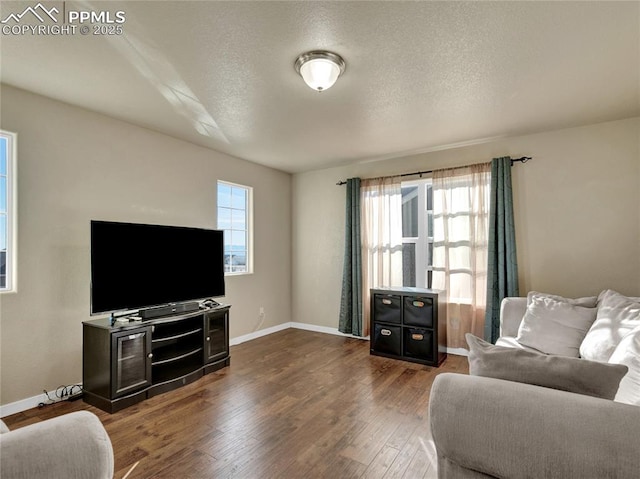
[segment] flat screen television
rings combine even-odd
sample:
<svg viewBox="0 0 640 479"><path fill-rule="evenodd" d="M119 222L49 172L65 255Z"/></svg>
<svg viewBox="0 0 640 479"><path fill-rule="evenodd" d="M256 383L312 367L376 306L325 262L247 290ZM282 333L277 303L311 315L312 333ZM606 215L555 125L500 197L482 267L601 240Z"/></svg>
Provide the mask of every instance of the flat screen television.
<svg viewBox="0 0 640 479"><path fill-rule="evenodd" d="M91 315L125 310L140 309L169 304L224 296L225 290L223 252L223 232L218 230L183 227L101 221L91 221Z"/></svg>

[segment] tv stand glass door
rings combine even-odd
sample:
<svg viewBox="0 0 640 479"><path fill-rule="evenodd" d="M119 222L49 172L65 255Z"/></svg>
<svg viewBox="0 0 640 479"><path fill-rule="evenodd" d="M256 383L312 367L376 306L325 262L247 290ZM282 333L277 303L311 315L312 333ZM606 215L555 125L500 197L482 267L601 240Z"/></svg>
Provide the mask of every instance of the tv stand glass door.
<svg viewBox="0 0 640 479"><path fill-rule="evenodd" d="M222 311L216 311L205 314L205 339L204 344L205 358L205 362L209 363L225 357L229 355L228 327L229 315L229 309Z"/></svg>
<svg viewBox="0 0 640 479"><path fill-rule="evenodd" d="M123 396L132 391L151 386L151 362L152 358L151 347L151 330L148 326L133 331L121 332L112 335L113 361L113 368L115 379L112 384L112 393L113 397Z"/></svg>

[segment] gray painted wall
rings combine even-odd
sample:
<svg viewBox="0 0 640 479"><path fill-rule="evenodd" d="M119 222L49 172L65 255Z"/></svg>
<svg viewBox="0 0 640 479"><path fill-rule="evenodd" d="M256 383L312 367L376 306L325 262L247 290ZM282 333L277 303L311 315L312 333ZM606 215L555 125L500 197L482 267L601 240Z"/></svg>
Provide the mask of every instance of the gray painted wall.
<svg viewBox="0 0 640 479"><path fill-rule="evenodd" d="M521 294L534 290L572 296L593 295L608 287L635 296L640 296L640 117L626 120L503 139L465 147L317 171L293 175L293 299L292 314L295 320L337 329L343 259L345 190L335 182L351 177L375 177L485 162L495 157L510 155L514 158L532 155L533 161L513 166L513 175L516 227Z"/></svg>
<svg viewBox="0 0 640 479"><path fill-rule="evenodd" d="M5 404L37 395L46 390L81 381L82 336L81 322L89 319L89 220L95 219L216 228L216 181L220 179L254 187L255 208L254 231L255 252L254 275L227 277L227 302L232 304L230 334L232 338L291 320L290 251L291 238L290 175L229 156L98 114L4 85L2 95L1 128L18 133L18 293L0 295L1 403ZM264 322L259 315L261 306L265 312Z"/></svg>

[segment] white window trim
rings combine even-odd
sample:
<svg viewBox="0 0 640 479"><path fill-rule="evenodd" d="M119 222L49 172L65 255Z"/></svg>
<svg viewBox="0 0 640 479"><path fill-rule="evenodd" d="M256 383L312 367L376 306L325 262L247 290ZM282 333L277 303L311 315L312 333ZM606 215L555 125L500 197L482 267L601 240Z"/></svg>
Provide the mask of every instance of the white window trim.
<svg viewBox="0 0 640 479"><path fill-rule="evenodd" d="M253 207L253 187L223 180L218 180L217 185L223 184L232 187L241 188L247 191L246 205L247 219L247 271L241 272L224 272L225 276L237 276L250 275L254 273L254 246ZM216 203L216 217L218 211L218 206ZM216 189L216 200L217 198L217 187ZM216 225L218 223L216 218Z"/></svg>
<svg viewBox="0 0 640 479"><path fill-rule="evenodd" d="M402 181L401 187L418 187L418 204L420 209L418 215L418 227L419 237L402 237L403 243L414 243L416 246L416 265L424 265L425 267L416 268L416 284L419 287L427 288L428 271L432 271L432 267L428 265L428 244L433 242L433 237L419 234L427 231L427 220L426 213L430 210L426 210L427 203L426 198L426 184L432 184L432 177L427 177L416 180ZM421 209L424 205L425 210Z"/></svg>
<svg viewBox="0 0 640 479"><path fill-rule="evenodd" d="M6 270L7 272L6 278L7 282L6 287L0 289L0 294L13 293L17 292L17 204L17 134L0 129L0 136L7 140L7 148L8 152L7 159L7 242Z"/></svg>

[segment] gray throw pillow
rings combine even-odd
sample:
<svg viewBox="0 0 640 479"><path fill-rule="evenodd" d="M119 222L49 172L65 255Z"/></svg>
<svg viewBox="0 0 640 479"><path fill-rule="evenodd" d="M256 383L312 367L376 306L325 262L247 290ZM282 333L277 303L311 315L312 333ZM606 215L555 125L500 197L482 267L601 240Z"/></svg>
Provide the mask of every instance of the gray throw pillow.
<svg viewBox="0 0 640 479"><path fill-rule="evenodd" d="M495 346L467 332L465 337L469 346L469 374L524 383L607 399L614 399L621 380L629 369L623 365L602 363L578 358L548 355L518 349Z"/></svg>
<svg viewBox="0 0 640 479"><path fill-rule="evenodd" d="M516 339L519 343L547 354L576 357L580 357L579 350L582 342L596 318L597 308L590 308L573 304L566 300L558 300L546 295L539 295L536 293L528 295L528 306L519 328Z"/></svg>

